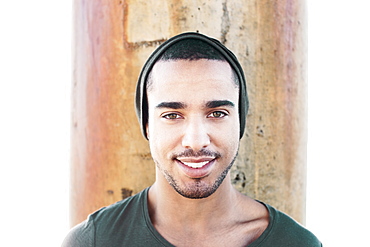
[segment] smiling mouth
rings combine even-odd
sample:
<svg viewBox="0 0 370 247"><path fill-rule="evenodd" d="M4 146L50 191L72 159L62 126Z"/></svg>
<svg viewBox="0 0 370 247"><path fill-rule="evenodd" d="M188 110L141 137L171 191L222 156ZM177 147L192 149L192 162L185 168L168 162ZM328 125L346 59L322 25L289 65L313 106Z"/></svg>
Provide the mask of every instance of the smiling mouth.
<svg viewBox="0 0 370 247"><path fill-rule="evenodd" d="M193 159L189 158L181 159L183 158L177 159L175 159L183 165L190 168L196 169L200 169L206 167L210 164L217 159L214 157L207 157L209 158Z"/></svg>
<svg viewBox="0 0 370 247"><path fill-rule="evenodd" d="M179 167L186 176L190 178L196 178L194 179L202 178L206 176L210 173L212 172L212 168L215 163L216 158L214 157L208 157L196 158L182 157L179 159L175 159L179 166Z"/></svg>
<svg viewBox="0 0 370 247"><path fill-rule="evenodd" d="M205 161L203 162L195 162L197 163L189 162L181 162L184 164L189 167L194 168L201 168L210 162L211 161Z"/></svg>

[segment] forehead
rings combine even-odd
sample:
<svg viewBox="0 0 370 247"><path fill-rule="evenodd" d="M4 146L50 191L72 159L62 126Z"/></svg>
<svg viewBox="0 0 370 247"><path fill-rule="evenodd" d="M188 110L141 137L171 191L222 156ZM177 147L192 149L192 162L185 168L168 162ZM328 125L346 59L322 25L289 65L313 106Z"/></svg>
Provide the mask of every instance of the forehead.
<svg viewBox="0 0 370 247"><path fill-rule="evenodd" d="M232 69L229 64L225 61L202 59L197 60L178 60L160 61L155 64L152 70L150 81L151 86L147 89L152 90L153 88L160 89L165 84L172 83L174 87L180 87L185 84L189 87L194 87L203 84L214 84L220 86L223 84L231 84L231 86L236 87L233 77Z"/></svg>
<svg viewBox="0 0 370 247"><path fill-rule="evenodd" d="M233 80L233 75L231 67L228 63L223 61L201 59L196 61L183 60L159 61L153 68L151 78L151 85L148 89L148 101L190 101L195 102L213 100L228 100L234 102L236 105L238 98L238 88Z"/></svg>

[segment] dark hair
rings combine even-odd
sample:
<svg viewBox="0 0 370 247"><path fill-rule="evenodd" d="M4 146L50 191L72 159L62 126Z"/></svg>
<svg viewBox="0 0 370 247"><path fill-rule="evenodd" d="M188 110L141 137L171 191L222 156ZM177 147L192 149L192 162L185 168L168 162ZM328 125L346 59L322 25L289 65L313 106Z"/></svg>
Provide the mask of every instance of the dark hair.
<svg viewBox="0 0 370 247"><path fill-rule="evenodd" d="M176 60L180 59L193 61L194 60L204 59L215 60L226 61L226 60L221 53L205 42L201 40L197 39L186 39L176 43L170 47L160 56L159 61Z"/></svg>
<svg viewBox="0 0 370 247"><path fill-rule="evenodd" d="M201 40L197 39L185 39L176 43L171 46L160 56L156 62L162 61L181 60L185 60L194 61L202 59L222 61L227 62L227 59L217 50L213 47L207 43ZM235 83L235 85L239 87L239 83L238 78L234 69L232 67L232 79ZM152 73L150 72L146 82L146 87L148 91L152 83Z"/></svg>

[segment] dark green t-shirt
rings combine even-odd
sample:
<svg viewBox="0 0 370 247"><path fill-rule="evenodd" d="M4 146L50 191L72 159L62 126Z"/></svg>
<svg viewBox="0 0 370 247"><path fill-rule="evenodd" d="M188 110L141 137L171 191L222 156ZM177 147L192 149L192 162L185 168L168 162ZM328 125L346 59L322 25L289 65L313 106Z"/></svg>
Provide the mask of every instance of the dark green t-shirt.
<svg viewBox="0 0 370 247"><path fill-rule="evenodd" d="M165 246L174 247L156 231L150 220L148 211L147 198L148 188L138 194L99 210L89 216L88 219L71 229L62 246L67 247L122 247L120 246L146 247ZM262 247L266 246L273 247L318 247L322 246L319 240L310 232L288 216L268 205L264 204L268 209L270 216L270 221L268 227L259 238L247 247Z"/></svg>

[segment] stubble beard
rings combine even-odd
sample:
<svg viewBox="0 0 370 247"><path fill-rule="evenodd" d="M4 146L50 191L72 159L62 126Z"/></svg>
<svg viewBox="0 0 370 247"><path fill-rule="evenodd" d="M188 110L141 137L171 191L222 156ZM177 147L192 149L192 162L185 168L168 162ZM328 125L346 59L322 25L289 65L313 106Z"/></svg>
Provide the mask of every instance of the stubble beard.
<svg viewBox="0 0 370 247"><path fill-rule="evenodd" d="M168 182L173 188L177 193L186 198L191 199L201 199L206 198L210 196L217 190L224 180L229 172L235 161L237 156L236 154L230 163L222 172L212 184L207 184L203 178L193 178L194 182L187 186L180 186L176 179L166 170L164 170L160 164L155 160L156 165L160 171L161 171Z"/></svg>

